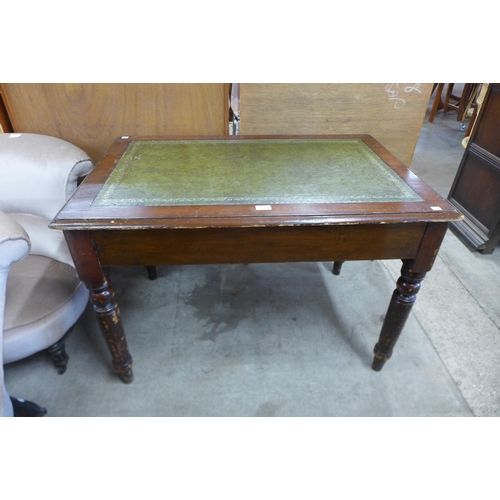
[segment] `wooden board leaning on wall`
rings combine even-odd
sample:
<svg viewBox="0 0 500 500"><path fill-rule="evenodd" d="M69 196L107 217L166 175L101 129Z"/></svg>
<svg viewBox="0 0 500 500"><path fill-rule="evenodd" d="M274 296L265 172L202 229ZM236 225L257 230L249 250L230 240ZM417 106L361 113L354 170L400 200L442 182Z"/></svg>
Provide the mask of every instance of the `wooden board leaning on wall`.
<svg viewBox="0 0 500 500"><path fill-rule="evenodd" d="M320 84L242 84L240 86L240 102L241 118L240 131L241 135L302 134L369 134L380 142L405 165L410 166L417 141L424 119L432 90L432 84L399 83L389 84L384 83Z"/></svg>
<svg viewBox="0 0 500 500"><path fill-rule="evenodd" d="M31 84L5 83L0 85L7 111L15 132L36 133L62 138L80 147L97 163L116 138L123 135L223 135L228 133L228 100L229 84L220 83L170 84L128 84L60 83Z"/></svg>

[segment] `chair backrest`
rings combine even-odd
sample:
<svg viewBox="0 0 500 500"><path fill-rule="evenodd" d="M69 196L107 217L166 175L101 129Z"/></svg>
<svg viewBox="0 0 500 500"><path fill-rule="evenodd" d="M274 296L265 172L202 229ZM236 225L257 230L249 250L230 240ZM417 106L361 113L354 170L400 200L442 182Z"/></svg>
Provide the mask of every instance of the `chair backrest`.
<svg viewBox="0 0 500 500"><path fill-rule="evenodd" d="M66 201L76 190L78 178L89 173L93 165L89 156L79 148L68 142L58 138L35 134L0 134L0 209L6 213L23 212L41 216L50 220L56 215Z"/></svg>

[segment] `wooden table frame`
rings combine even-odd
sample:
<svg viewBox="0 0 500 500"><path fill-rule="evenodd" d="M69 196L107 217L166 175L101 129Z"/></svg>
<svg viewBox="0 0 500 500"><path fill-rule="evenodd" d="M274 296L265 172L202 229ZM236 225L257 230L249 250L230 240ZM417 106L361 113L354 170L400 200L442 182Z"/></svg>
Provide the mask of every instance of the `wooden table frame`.
<svg viewBox="0 0 500 500"><path fill-rule="evenodd" d="M418 178L371 136L362 135L344 136L293 136L139 137L119 138L49 226L63 231L79 276L90 292L90 299L117 372L123 382L129 383L133 381L132 361L114 292L108 278L107 267L115 265L137 265L144 266L167 265L335 261L334 275L339 273L341 262L354 260L402 259L403 265L374 352L373 369L379 371L390 357L412 307L425 275L432 267L449 222L460 220L461 216L453 207ZM142 206L112 207L92 206L93 201L130 143L135 140L237 140L270 138L283 139L321 138L338 139L360 139L421 197L423 201L409 202L345 203L297 205L275 205L271 212L257 211L254 205L170 206Z"/></svg>

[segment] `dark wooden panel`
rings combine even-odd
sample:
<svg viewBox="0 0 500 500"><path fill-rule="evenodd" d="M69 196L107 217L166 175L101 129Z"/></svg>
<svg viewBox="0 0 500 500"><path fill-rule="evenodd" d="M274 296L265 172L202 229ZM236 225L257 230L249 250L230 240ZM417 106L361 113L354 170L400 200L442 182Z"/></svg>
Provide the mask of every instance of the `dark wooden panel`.
<svg viewBox="0 0 500 500"><path fill-rule="evenodd" d="M415 224L362 225L342 226L293 227L225 228L163 230L142 230L92 231L92 237L103 265L163 265L290 262L313 261L415 258L426 227L425 223Z"/></svg>
<svg viewBox="0 0 500 500"><path fill-rule="evenodd" d="M496 83L489 85L477 120L449 194L448 199L462 212L465 217L463 221L453 223L451 227L461 235L476 249L486 254L492 253L500 240L500 84Z"/></svg>
<svg viewBox="0 0 500 500"><path fill-rule="evenodd" d="M448 227L448 223L437 223L435 224L428 224L421 242L420 248L417 256L410 268L411 272L428 272L432 267L437 256L440 247Z"/></svg>
<svg viewBox="0 0 500 500"><path fill-rule="evenodd" d="M500 125L499 121L500 113L500 84L490 84L491 89L487 104L487 111L483 115L476 125L476 129L474 132L473 143L497 157L500 157Z"/></svg>
<svg viewBox="0 0 500 500"><path fill-rule="evenodd" d="M476 148L473 144L466 154L462 171L460 181L457 185L453 195L454 200L486 228L490 228L496 224L498 220L500 212L500 194L498 190L500 186L500 162L483 150Z"/></svg>

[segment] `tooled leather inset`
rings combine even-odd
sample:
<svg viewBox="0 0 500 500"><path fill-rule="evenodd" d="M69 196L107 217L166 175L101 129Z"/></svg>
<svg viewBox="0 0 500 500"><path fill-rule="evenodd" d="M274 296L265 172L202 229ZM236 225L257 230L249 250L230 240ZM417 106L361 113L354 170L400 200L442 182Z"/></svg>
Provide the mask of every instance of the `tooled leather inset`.
<svg viewBox="0 0 500 500"><path fill-rule="evenodd" d="M273 204L389 202L421 201L420 197L359 139L259 139L255 140L133 141L122 157L94 202L94 206L151 206Z"/></svg>

